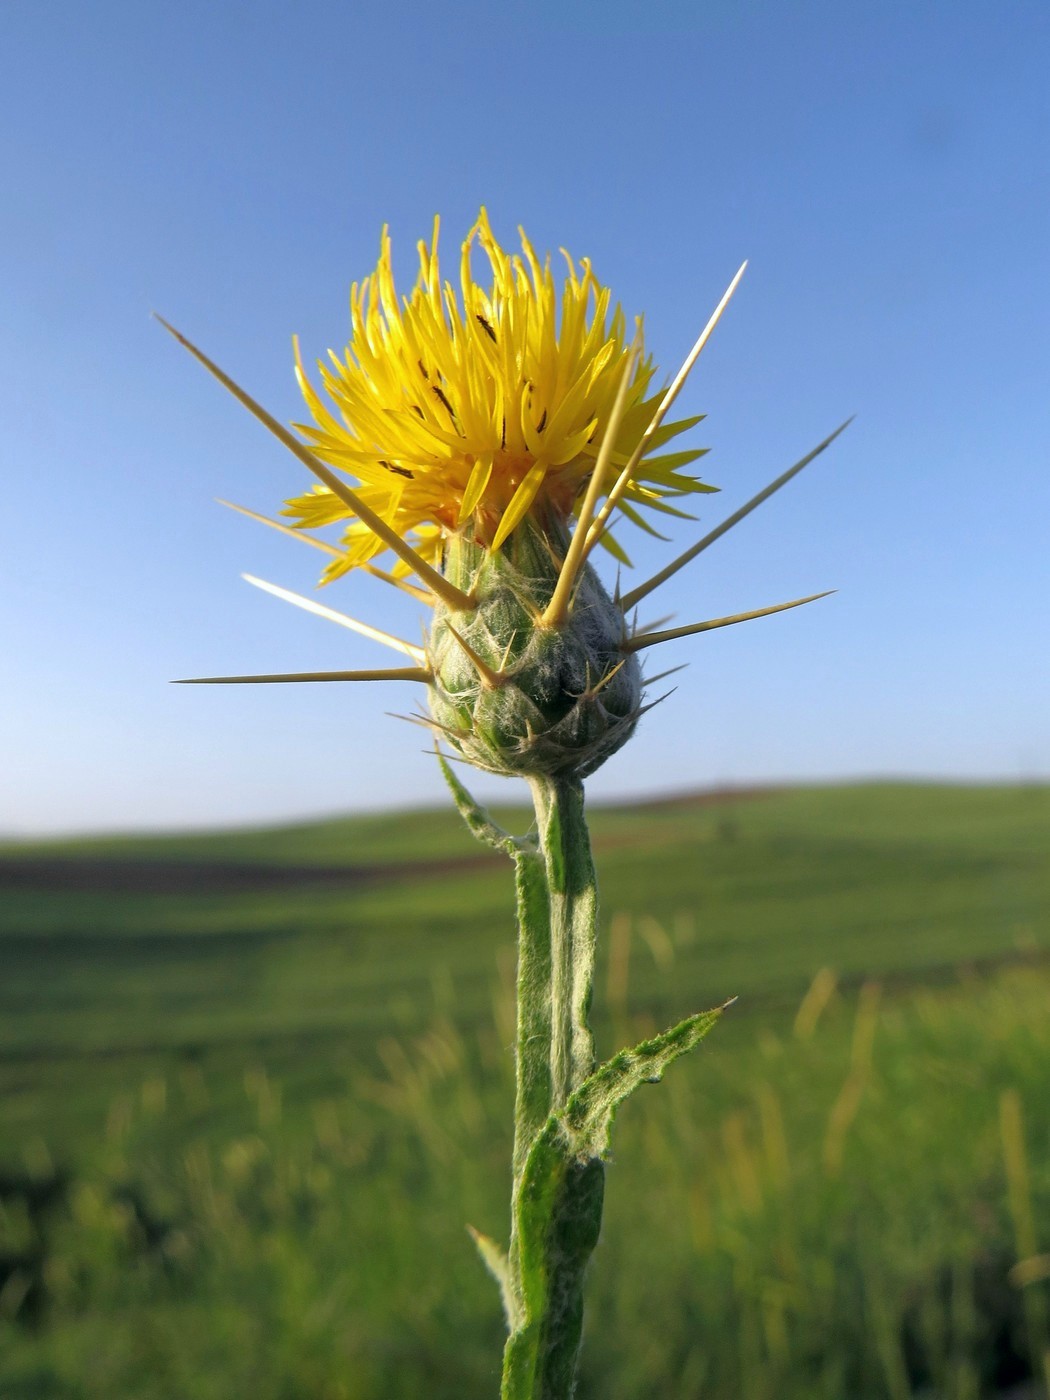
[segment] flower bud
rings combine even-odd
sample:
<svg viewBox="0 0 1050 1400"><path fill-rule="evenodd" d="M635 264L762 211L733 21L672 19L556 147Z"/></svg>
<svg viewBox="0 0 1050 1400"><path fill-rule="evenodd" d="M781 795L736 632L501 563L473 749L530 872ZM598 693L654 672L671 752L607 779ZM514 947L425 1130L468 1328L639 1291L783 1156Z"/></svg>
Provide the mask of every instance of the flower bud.
<svg viewBox="0 0 1050 1400"><path fill-rule="evenodd" d="M498 550L487 550L474 541L469 530L453 534L448 541L443 572L451 582L477 599L475 611L455 611L439 603L426 649L434 679L429 689L431 714L443 737L467 762L493 773L521 776L584 777L593 772L631 737L640 711L643 684L637 658L624 650L624 616L589 564L581 570L568 618L559 626L545 626L541 617L552 596L568 541L564 524L555 518L544 522L530 515Z"/></svg>

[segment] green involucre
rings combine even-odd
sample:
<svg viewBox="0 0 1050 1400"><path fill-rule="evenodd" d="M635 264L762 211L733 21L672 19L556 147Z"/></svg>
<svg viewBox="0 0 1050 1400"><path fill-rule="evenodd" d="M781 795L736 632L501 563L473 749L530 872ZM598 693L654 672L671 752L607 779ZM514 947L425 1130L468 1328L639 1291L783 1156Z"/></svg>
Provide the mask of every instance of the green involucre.
<svg viewBox="0 0 1050 1400"><path fill-rule="evenodd" d="M474 612L455 612L438 603L427 649L435 679L430 689L430 710L443 738L473 766L504 775L583 778L591 773L624 744L634 731L642 701L641 669L634 655L624 651L624 616L589 565L580 574L569 619L561 627L544 627L537 623L553 592L566 542L562 529L543 532L528 519L499 550L490 553L463 532L449 540L444 576L479 600ZM463 643L501 680L496 685L482 674Z"/></svg>

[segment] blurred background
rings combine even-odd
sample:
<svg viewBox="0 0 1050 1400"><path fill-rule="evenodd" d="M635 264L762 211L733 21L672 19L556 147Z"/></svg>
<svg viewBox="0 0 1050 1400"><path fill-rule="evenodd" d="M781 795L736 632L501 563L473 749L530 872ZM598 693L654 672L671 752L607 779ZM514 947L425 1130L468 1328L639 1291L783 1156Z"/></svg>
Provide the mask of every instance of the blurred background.
<svg viewBox="0 0 1050 1400"><path fill-rule="evenodd" d="M829 452L652 600L683 623L838 588L814 607L663 647L678 689L590 785L604 903L599 1036L603 1051L734 993L742 1001L698 1058L624 1113L595 1276L581 1396L1038 1396L1050 1375L1050 973L1050 682L1045 654L1050 228L1050 15L1042 3L598 5L20 4L0 7L0 225L5 482L0 917L0 1396L336 1399L494 1394L502 1322L463 1225L502 1235L509 1141L512 931L509 874L460 832L418 733L385 714L411 704L396 687L178 688L171 677L385 665L383 652L244 585L241 570L309 593L317 556L213 503L219 496L271 515L304 486L302 469L149 318L160 311L286 422L304 416L292 373L292 334L309 362L347 341L349 284L371 271L387 223L402 288L415 276L415 244L440 212L446 270L483 203L500 238L591 257L670 379L743 258L749 271L682 397L714 495L663 544L626 528L621 538L643 578L856 413ZM362 575L333 584L322 600L414 638L417 611ZM523 824L516 788L481 780L477 792Z"/></svg>

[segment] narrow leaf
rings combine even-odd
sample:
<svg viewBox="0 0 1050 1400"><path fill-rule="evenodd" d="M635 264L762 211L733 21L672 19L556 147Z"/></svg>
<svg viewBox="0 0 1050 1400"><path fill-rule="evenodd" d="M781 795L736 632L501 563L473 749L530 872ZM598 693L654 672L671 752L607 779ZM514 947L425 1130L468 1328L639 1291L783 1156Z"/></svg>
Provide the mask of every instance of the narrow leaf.
<svg viewBox="0 0 1050 1400"><path fill-rule="evenodd" d="M620 1052L592 1074L570 1099L561 1117L571 1145L578 1160L604 1156L608 1149L611 1123L619 1105L642 1084L658 1082L668 1065L697 1045L715 1025L725 1008L721 1007L690 1017L657 1037Z"/></svg>
<svg viewBox="0 0 1050 1400"><path fill-rule="evenodd" d="M508 1342L504 1363L504 1400L533 1400L537 1396L571 1395L582 1322L582 1290L585 1271L600 1230L604 1185L604 1162L611 1123L618 1107L640 1084L658 1081L669 1064L700 1042L725 1010L725 1006L691 1017L661 1035L618 1054L592 1074L571 1097L564 1110L551 1114L530 1150L515 1201L515 1226L522 1318Z"/></svg>
<svg viewBox="0 0 1050 1400"><path fill-rule="evenodd" d="M472 796L452 770L445 756L438 751L438 760L440 768L460 814L472 835L482 843L513 857L517 856L524 850L535 850L535 842L526 837L519 838L508 832L494 822L488 813Z"/></svg>

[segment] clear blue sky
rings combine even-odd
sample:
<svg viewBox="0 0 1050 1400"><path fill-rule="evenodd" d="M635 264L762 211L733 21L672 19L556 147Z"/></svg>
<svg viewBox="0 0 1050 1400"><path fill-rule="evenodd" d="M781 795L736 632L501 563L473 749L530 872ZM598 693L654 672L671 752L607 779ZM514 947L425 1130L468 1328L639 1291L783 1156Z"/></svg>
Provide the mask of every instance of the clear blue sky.
<svg viewBox="0 0 1050 1400"><path fill-rule="evenodd" d="M484 201L505 241L522 222L537 245L588 254L630 314L645 311L649 347L670 376L743 257L750 271L681 402L710 416L695 433L721 496L703 499L701 524L674 530L679 550L855 412L858 421L811 469L652 600L685 622L835 587L839 594L806 610L663 647L663 663L690 662L675 693L590 785L603 796L757 780L890 774L1019 778L1050 775L1050 685L1047 662L1050 352L1050 10L1044 2L516 4L119 3L2 6L0 275L5 511L0 627L3 661L0 832L221 823L442 799L422 733L386 716L413 703L408 687L172 688L171 676L388 664L386 653L247 587L241 569L305 592L315 577L313 553L220 509L218 495L270 512L304 484L302 470L148 318L156 308L201 343L283 420L300 417L289 339L297 331L310 358L346 341L348 284L374 266L381 223L390 223L403 282L414 274L414 245L440 210L450 253ZM361 575L325 595L333 605L418 636L414 608ZM673 548L630 539L641 577Z"/></svg>

